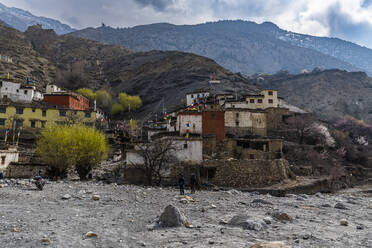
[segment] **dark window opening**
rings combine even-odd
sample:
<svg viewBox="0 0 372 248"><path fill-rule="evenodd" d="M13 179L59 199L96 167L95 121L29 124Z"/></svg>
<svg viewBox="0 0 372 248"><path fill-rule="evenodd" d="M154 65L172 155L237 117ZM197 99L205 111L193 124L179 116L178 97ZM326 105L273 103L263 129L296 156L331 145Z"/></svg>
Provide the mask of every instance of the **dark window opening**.
<svg viewBox="0 0 372 248"><path fill-rule="evenodd" d="M6 113L6 107L0 107L0 113Z"/></svg>
<svg viewBox="0 0 372 248"><path fill-rule="evenodd" d="M2 119L4 118L0 119L0 126L5 126L5 123L6 119Z"/></svg>
<svg viewBox="0 0 372 248"><path fill-rule="evenodd" d="M46 115L46 110L42 110L42 116L45 117Z"/></svg>
<svg viewBox="0 0 372 248"><path fill-rule="evenodd" d="M255 103L255 100L254 99L250 99L250 103Z"/></svg>
<svg viewBox="0 0 372 248"><path fill-rule="evenodd" d="M64 111L60 110L59 113L60 116L66 116L66 111Z"/></svg>
<svg viewBox="0 0 372 248"><path fill-rule="evenodd" d="M22 127L23 125L23 120L16 120L16 126L18 127Z"/></svg>
<svg viewBox="0 0 372 248"><path fill-rule="evenodd" d="M250 154L249 157L250 159L254 159L254 154Z"/></svg>
<svg viewBox="0 0 372 248"><path fill-rule="evenodd" d="M16 108L16 114L23 114L24 109L22 108Z"/></svg>
<svg viewBox="0 0 372 248"><path fill-rule="evenodd" d="M272 96L273 95L273 91L269 91L268 94L268 95Z"/></svg>
<svg viewBox="0 0 372 248"><path fill-rule="evenodd" d="M273 104L273 99L269 99L268 102L269 104Z"/></svg>
<svg viewBox="0 0 372 248"><path fill-rule="evenodd" d="M35 112L37 110L34 108L32 108L32 112Z"/></svg>
<svg viewBox="0 0 372 248"><path fill-rule="evenodd" d="M258 99L258 103L262 103L263 102L262 99Z"/></svg>
<svg viewBox="0 0 372 248"><path fill-rule="evenodd" d="M1 164L4 165L5 164L6 156L1 156Z"/></svg>
<svg viewBox="0 0 372 248"><path fill-rule="evenodd" d="M237 146L245 148L250 148L250 143L246 141L237 141Z"/></svg>
<svg viewBox="0 0 372 248"><path fill-rule="evenodd" d="M36 121L35 120L31 120L30 123L31 128L35 128Z"/></svg>
<svg viewBox="0 0 372 248"><path fill-rule="evenodd" d="M239 124L239 121L236 121L236 125L238 128Z"/></svg>
<svg viewBox="0 0 372 248"><path fill-rule="evenodd" d="M239 113L236 113L236 118L239 118Z"/></svg>
<svg viewBox="0 0 372 248"><path fill-rule="evenodd" d="M89 112L85 112L85 116L86 118L90 118L91 117L91 113Z"/></svg>
<svg viewBox="0 0 372 248"><path fill-rule="evenodd" d="M41 121L41 126L43 129L44 127L45 129L46 121Z"/></svg>
<svg viewBox="0 0 372 248"><path fill-rule="evenodd" d="M24 94L27 94L29 92L26 90L24 90Z"/></svg>

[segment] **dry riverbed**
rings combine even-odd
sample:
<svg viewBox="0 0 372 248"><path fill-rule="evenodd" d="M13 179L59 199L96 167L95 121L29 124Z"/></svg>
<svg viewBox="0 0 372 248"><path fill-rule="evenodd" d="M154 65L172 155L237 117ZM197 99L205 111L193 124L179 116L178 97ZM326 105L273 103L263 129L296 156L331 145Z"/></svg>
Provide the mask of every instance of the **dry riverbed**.
<svg viewBox="0 0 372 248"><path fill-rule="evenodd" d="M119 186L114 184L106 185L89 182L53 182L46 185L43 191L35 191L35 186L25 181L8 182L6 187L0 188L0 247L146 247L248 247L260 241L281 241L291 247L372 247L372 187L354 188L336 194L296 195L288 195L284 197L276 197L251 193L243 193L235 190L227 191L199 191L188 199L180 199L177 189L167 188L148 188L124 185ZM169 204L176 206L186 217L191 227L159 228L156 223L164 209Z"/></svg>

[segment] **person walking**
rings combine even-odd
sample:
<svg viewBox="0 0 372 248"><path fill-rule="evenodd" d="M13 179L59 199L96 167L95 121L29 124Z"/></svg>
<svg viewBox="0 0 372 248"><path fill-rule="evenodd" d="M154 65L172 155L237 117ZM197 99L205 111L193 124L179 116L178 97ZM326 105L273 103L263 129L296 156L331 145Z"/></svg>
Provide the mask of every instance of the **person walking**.
<svg viewBox="0 0 372 248"><path fill-rule="evenodd" d="M184 178L182 174L180 174L179 177L178 183L180 191L180 195L184 195L184 186L185 182Z"/></svg>
<svg viewBox="0 0 372 248"><path fill-rule="evenodd" d="M195 193L196 189L197 182L196 177L197 176L193 173L194 174L191 174L190 180L191 194Z"/></svg>

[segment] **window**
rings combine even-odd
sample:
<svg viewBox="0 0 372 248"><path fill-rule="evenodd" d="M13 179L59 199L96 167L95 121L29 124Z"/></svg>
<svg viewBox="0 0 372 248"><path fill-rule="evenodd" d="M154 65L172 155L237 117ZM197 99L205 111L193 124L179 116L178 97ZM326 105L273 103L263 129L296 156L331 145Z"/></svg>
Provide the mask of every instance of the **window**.
<svg viewBox="0 0 372 248"><path fill-rule="evenodd" d="M0 113L6 113L6 107L0 107Z"/></svg>
<svg viewBox="0 0 372 248"><path fill-rule="evenodd" d="M194 95L192 93L191 98L194 98Z"/></svg>
<svg viewBox="0 0 372 248"><path fill-rule="evenodd" d="M66 111L62 110L60 110L59 113L60 116L66 116Z"/></svg>
<svg viewBox="0 0 372 248"><path fill-rule="evenodd" d="M273 95L273 91L269 91L268 94L268 95L272 96Z"/></svg>
<svg viewBox="0 0 372 248"><path fill-rule="evenodd" d="M45 129L46 121L41 121L41 126L43 129L44 127Z"/></svg>
<svg viewBox="0 0 372 248"><path fill-rule="evenodd" d="M239 127L239 121L236 121L236 126Z"/></svg>
<svg viewBox="0 0 372 248"><path fill-rule="evenodd" d="M16 92L19 93L19 90L17 88Z"/></svg>
<svg viewBox="0 0 372 248"><path fill-rule="evenodd" d="M23 120L18 119L17 121L16 119L16 126L18 127L22 127L23 125Z"/></svg>
<svg viewBox="0 0 372 248"><path fill-rule="evenodd" d="M263 102L262 99L258 99L258 103L262 103Z"/></svg>
<svg viewBox="0 0 372 248"><path fill-rule="evenodd" d="M35 112L37 110L34 108L32 108L32 112Z"/></svg>
<svg viewBox="0 0 372 248"><path fill-rule="evenodd" d="M35 125L36 121L34 120L30 120L30 124L31 128L35 128Z"/></svg>
<svg viewBox="0 0 372 248"><path fill-rule="evenodd" d="M6 156L1 156L1 164L4 165L5 164Z"/></svg>
<svg viewBox="0 0 372 248"><path fill-rule="evenodd" d="M91 117L91 113L89 112L85 112L85 116L86 118L90 118Z"/></svg>
<svg viewBox="0 0 372 248"><path fill-rule="evenodd" d="M77 115L77 111L74 111L74 115Z"/></svg>
<svg viewBox="0 0 372 248"><path fill-rule="evenodd" d="M42 110L42 116L45 117L46 117L46 110Z"/></svg>
<svg viewBox="0 0 372 248"><path fill-rule="evenodd" d="M269 104L273 104L273 99L269 99L268 102Z"/></svg>
<svg viewBox="0 0 372 248"><path fill-rule="evenodd" d="M250 159L254 159L254 154L251 154L249 155Z"/></svg>
<svg viewBox="0 0 372 248"><path fill-rule="evenodd" d="M196 127L195 123L194 125L193 123L193 129L197 128Z"/></svg>
<svg viewBox="0 0 372 248"><path fill-rule="evenodd" d="M239 118L239 113L236 113L236 118Z"/></svg>
<svg viewBox="0 0 372 248"><path fill-rule="evenodd" d="M250 103L255 103L255 100L254 99L250 99Z"/></svg>
<svg viewBox="0 0 372 248"><path fill-rule="evenodd" d="M24 90L24 94L27 94L29 92L26 90Z"/></svg>
<svg viewBox="0 0 372 248"><path fill-rule="evenodd" d="M21 108L16 108L16 114L23 114L23 110L25 109Z"/></svg>
<svg viewBox="0 0 372 248"><path fill-rule="evenodd" d="M186 142L183 146L184 149L187 149L188 148L188 144Z"/></svg>
<svg viewBox="0 0 372 248"><path fill-rule="evenodd" d="M2 118L0 120L0 126L5 126L5 123L6 119Z"/></svg>

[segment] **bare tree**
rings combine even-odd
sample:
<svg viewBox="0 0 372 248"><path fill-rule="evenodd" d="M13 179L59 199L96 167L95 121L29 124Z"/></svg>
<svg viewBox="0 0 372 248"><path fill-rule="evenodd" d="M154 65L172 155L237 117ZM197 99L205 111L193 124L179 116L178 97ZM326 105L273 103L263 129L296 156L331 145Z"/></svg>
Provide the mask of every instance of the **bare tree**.
<svg viewBox="0 0 372 248"><path fill-rule="evenodd" d="M170 163L178 161L177 160L173 153L177 150L173 140L169 139L157 139L150 143L144 143L137 146L139 153L142 157L144 161L144 166L146 179L148 184L151 185L155 184L159 186L163 178L163 172L169 168Z"/></svg>
<svg viewBox="0 0 372 248"><path fill-rule="evenodd" d="M288 118L285 122L283 128L290 136L290 134L294 134L299 144L303 144L305 138L313 133L312 127L314 123L314 120L310 117L306 115L302 116L296 116Z"/></svg>

